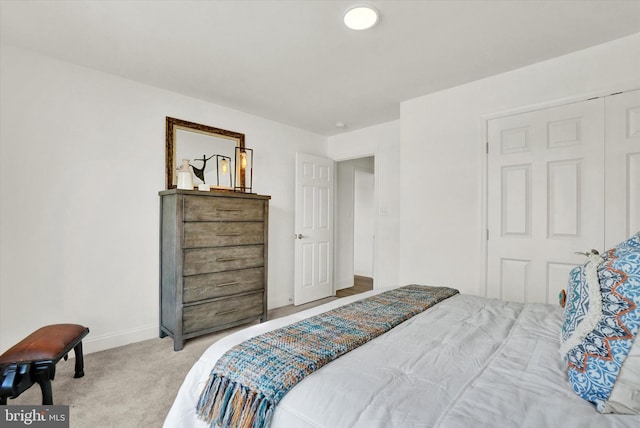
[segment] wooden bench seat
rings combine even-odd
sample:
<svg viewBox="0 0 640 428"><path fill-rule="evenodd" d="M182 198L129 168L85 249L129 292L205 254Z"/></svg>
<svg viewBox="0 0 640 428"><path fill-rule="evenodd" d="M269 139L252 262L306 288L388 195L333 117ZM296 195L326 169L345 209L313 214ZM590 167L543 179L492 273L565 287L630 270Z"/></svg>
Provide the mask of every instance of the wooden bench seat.
<svg viewBox="0 0 640 428"><path fill-rule="evenodd" d="M56 324L40 328L9 349L0 356L0 405L6 405L8 398L14 399L36 382L40 385L42 392L42 405L53 405L51 383L55 376L55 366L61 358L67 359L69 353L73 348L75 355L75 379L84 376L84 365L82 349L82 340L89 332L89 328L76 324Z"/></svg>

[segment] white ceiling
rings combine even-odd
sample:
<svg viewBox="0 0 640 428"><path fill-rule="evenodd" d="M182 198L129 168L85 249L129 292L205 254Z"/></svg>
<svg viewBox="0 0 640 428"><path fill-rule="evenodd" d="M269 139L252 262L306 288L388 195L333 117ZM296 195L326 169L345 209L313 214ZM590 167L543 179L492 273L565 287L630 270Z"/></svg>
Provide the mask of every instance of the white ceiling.
<svg viewBox="0 0 640 428"><path fill-rule="evenodd" d="M640 32L640 1L506 1L360 1L80 1L0 0L0 40L4 43L29 49L79 64L326 135L345 132L334 125L341 121L351 130L400 118L399 102ZM380 23L369 31L349 31L342 23L342 15L349 6L364 3L374 5L380 12Z"/></svg>

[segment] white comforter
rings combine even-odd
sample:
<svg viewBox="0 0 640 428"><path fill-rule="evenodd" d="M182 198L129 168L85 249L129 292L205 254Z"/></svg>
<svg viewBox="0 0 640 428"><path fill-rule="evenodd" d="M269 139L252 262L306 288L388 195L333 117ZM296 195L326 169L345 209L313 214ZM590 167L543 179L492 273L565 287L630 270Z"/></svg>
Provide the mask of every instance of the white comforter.
<svg viewBox="0 0 640 428"><path fill-rule="evenodd" d="M629 427L640 428L640 416L598 414L592 405L573 394L558 354L561 308L548 305L511 303L468 295L456 295L405 322L387 333L330 363L302 381L285 396L275 409L272 428L433 427L459 428L478 427ZM254 326L224 338L210 347L189 372L165 421L164 427L207 427L194 416L197 400L215 362L226 350L248 338L384 290L375 291L338 300L309 310Z"/></svg>

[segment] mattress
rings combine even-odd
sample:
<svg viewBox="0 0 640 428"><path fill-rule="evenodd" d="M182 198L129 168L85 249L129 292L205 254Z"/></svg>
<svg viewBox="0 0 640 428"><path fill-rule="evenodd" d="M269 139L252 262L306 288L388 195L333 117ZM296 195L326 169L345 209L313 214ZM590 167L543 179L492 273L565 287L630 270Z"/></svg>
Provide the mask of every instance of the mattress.
<svg viewBox="0 0 640 428"><path fill-rule="evenodd" d="M473 427L636 427L640 426L640 416L599 414L593 405L574 394L565 374L565 366L558 353L562 309L551 305L514 303L468 295L456 295L399 325L392 330L328 364L296 385L278 404L272 420L272 428L431 427L461 428ZM192 367L182 385L165 421L164 427L205 427L209 425L197 419L195 410L199 396L217 359L233 346L251 337L385 290L374 291L337 300L309 310L250 327L226 337L211 346Z"/></svg>

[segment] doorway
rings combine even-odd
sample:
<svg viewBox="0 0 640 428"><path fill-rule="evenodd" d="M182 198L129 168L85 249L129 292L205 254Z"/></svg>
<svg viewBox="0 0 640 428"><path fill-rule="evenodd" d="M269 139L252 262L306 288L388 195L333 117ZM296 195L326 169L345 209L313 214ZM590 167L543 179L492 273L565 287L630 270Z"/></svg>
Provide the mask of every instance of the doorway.
<svg viewBox="0 0 640 428"><path fill-rule="evenodd" d="M336 295L353 294L373 288L373 281L375 269L375 259L374 255L376 222L375 193L375 156L366 157L336 162L336 227L335 264L335 283Z"/></svg>

